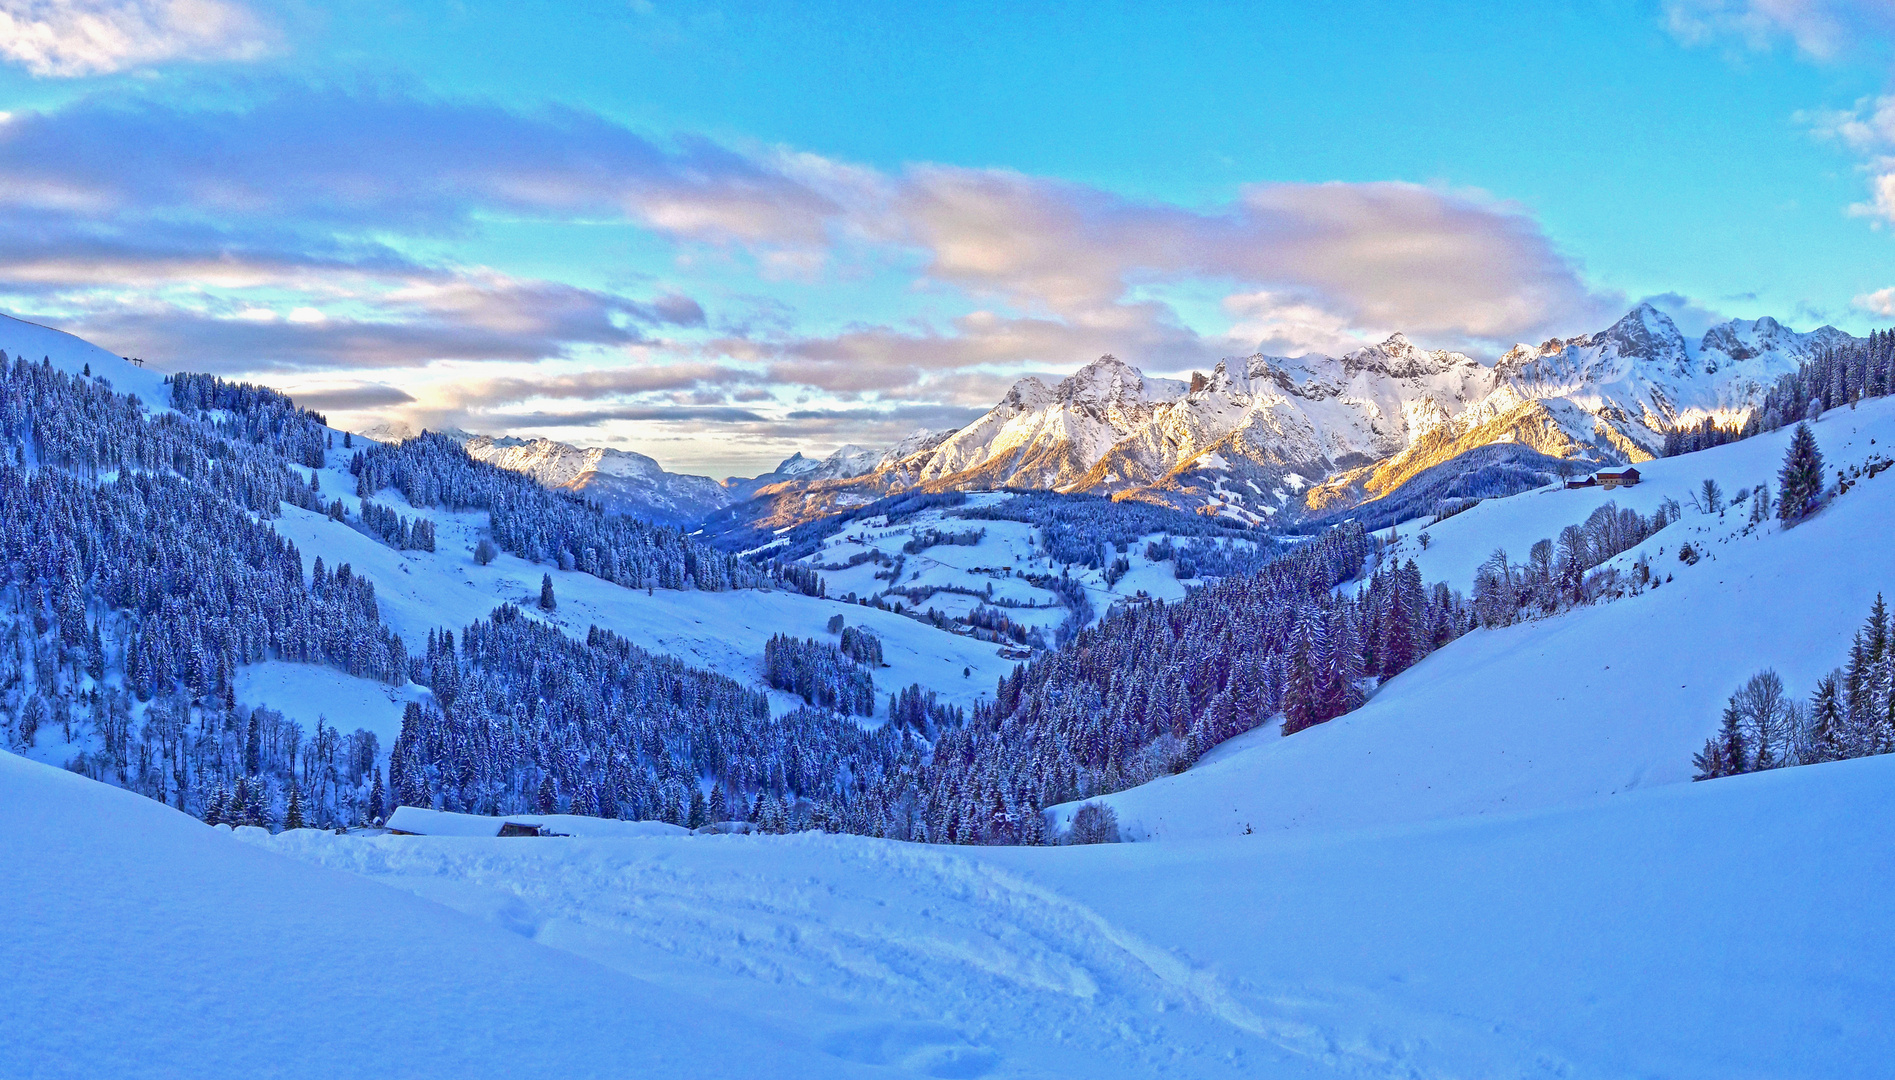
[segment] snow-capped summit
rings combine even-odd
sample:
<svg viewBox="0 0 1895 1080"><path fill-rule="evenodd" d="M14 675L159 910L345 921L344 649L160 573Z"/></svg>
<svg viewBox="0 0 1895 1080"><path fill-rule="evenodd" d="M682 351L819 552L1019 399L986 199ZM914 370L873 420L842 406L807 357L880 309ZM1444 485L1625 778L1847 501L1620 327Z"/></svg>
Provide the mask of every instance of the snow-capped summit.
<svg viewBox="0 0 1895 1080"><path fill-rule="evenodd" d="M1800 334L1769 318L1715 326L1695 348L1660 309L1643 302L1602 331L1512 348L1490 366L1459 351L1422 349L1400 333L1337 357L1323 355L1231 357L1185 381L1151 377L1116 356L1100 357L1052 386L1043 377L1023 377L982 417L954 433L918 433L890 450L870 472L846 482L864 497L914 486L942 489L1019 487L1129 495L1256 520L1329 514L1391 493L1424 473L1435 475L1475 448L1500 445L1477 463L1505 486L1536 485L1564 458L1599 464L1644 460L1658 453L1667 430L1708 417L1735 423L1759 406L1771 384L1823 350L1855 340L1830 326Z"/></svg>
<svg viewBox="0 0 1895 1080"><path fill-rule="evenodd" d="M1684 337L1670 318L1648 303L1642 303L1596 338L1602 343L1613 346L1619 355L1662 366L1679 375L1683 374L1691 361Z"/></svg>
<svg viewBox="0 0 1895 1080"><path fill-rule="evenodd" d="M668 523L692 522L730 501L724 486L708 477L669 473L647 455L612 448L578 447L543 438L530 440L508 437L471 436L462 443L471 457L529 475L546 486L578 492L610 509Z"/></svg>

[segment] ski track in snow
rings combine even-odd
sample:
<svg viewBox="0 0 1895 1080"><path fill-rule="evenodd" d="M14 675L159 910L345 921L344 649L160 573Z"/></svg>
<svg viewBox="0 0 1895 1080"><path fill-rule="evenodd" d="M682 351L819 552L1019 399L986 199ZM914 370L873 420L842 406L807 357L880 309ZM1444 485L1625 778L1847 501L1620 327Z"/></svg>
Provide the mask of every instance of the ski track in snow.
<svg viewBox="0 0 1895 1080"><path fill-rule="evenodd" d="M1213 969L1146 939L1076 900L971 854L850 837L696 837L670 841L556 841L499 845L440 838L345 838L309 831L267 838L245 830L246 839L301 859L367 876L494 922L523 936L634 976L695 989L786 1022L819 1027L818 1045L842 1059L942 1077L1070 1075L1074 1061L1087 1061L1088 1076L1344 1075L1383 1079L1456 1075L1425 1066L1426 1045L1505 1045L1500 1058L1517 1064L1541 1056L1511 1036L1447 1016L1418 1016L1353 988L1263 987L1232 983ZM1565 1063L1545 1059L1537 1075L1562 1076Z"/></svg>

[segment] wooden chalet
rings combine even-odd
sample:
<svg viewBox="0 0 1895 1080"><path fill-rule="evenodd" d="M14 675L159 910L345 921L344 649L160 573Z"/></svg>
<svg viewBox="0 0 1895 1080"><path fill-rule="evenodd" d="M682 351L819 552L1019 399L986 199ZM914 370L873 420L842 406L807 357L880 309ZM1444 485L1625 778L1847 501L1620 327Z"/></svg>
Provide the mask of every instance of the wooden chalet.
<svg viewBox="0 0 1895 1080"><path fill-rule="evenodd" d="M1609 489L1634 486L1639 483L1640 473L1635 467L1629 467L1614 471L1601 471L1579 480L1567 480L1564 485L1566 489L1601 487Z"/></svg>

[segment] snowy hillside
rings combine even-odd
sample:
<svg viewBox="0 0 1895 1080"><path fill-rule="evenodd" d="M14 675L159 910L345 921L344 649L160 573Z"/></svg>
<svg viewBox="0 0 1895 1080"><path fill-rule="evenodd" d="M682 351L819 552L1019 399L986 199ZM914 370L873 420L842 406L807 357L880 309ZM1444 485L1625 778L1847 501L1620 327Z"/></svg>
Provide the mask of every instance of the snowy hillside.
<svg viewBox="0 0 1895 1080"><path fill-rule="evenodd" d="M1691 779L1691 755L1715 729L1724 700L1755 671L1772 666L1799 698L1845 658L1852 635L1878 592L1895 597L1895 568L1867 555L1882 549L1895 522L1895 484L1885 474L1859 483L1810 520L1786 531L1774 523L1751 528L1744 505L1709 515L1685 506L1682 519L1612 561L1626 570L1643 554L1663 584L1637 595L1514 626L1475 630L1391 680L1357 711L1285 739L1272 726L1232 739L1188 772L1106 797L1128 835L1166 839L1422 821L1554 805ZM1773 480L1791 432L1785 430L1710 450L1640 465L1645 480L1629 490L1546 490L1491 501L1424 529L1412 522L1385 558L1418 561L1423 577L1470 590L1478 566L1502 547L1519 563L1532 543L1582 521L1607 500L1648 514L1667 498L1683 501L1709 477L1730 493ZM1834 471L1895 448L1895 399L1832 411L1812 427ZM1677 557L1686 542L1704 555L1692 565Z"/></svg>
<svg viewBox="0 0 1895 1080"><path fill-rule="evenodd" d="M8 869L0 910L12 927L0 940L0 993L32 1006L0 1029L0 1074L40 1077L274 1076L319 1078L374 1075L480 1077L679 1074L831 1077L875 1074L816 1046L808 1034L627 970L535 943L525 925L470 918L401 890L272 855L150 800L0 752L0 860Z"/></svg>
<svg viewBox="0 0 1895 1080"><path fill-rule="evenodd" d="M48 327L0 314L0 350L9 356L35 362L48 359L57 370L76 375L89 368L95 375L109 380L117 392L135 394L151 411L169 410L170 396L162 373L131 362L73 335Z"/></svg>
<svg viewBox="0 0 1895 1080"><path fill-rule="evenodd" d="M952 703L971 707L1013 663L999 657L993 645L948 633L887 611L814 598L787 591L730 590L718 592L630 589L579 571L530 562L502 551L484 567L471 556L480 538L489 534L487 514L412 506L392 490L378 498L404 515L429 519L436 528L436 551L397 550L345 522L290 506L276 523L277 531L296 543L310 566L320 556L330 567L345 563L374 583L383 619L417 650L431 630L458 628L485 617L500 603L521 603L536 617L581 640L594 625L615 631L636 644L748 682L762 683L764 642L774 634L827 638L826 623L835 615L874 632L883 640L887 667L873 673L884 694L919 681ZM324 491L348 491L354 483L340 454L323 470L309 470ZM542 577L551 576L559 606L549 614L534 610ZM777 694L775 705L788 710L793 698Z"/></svg>
<svg viewBox="0 0 1895 1080"><path fill-rule="evenodd" d="M1685 783L1726 695L1760 667L1775 667L1798 697L1842 659L1876 592L1895 593L1883 550L1895 518L1895 471L1895 396L1830 410L1813 432L1850 484L1794 529L1752 517L1749 488L1775 480L1790 430L1645 464L1635 489L1540 489L1401 524L1376 543L1358 522L1300 542L1145 503L1036 492L917 494L756 539L782 563L746 563L681 532L607 516L466 456L451 439L363 447L268 391L188 378L159 424L97 380L168 409L158 377L43 328L1 324L11 356L49 355L66 378L27 362L4 368L9 402L34 413L0 459L7 624L0 665L0 752L0 992L27 1005L0 1032L0 1073L28 1075L1230 1077L1817 1077L1877 1075L1895 1045L1885 1004L1895 997L1895 754ZM1511 626L1463 598L1503 546L1510 564L1611 503L1664 525L1593 572L1653 584ZM1145 424L1204 395L1108 365L1046 395L1011 460L1066 469L1056 436ZM368 826L394 806L552 821L568 837L396 836ZM1356 362L1350 396L1395 379L1442 387L1485 374L1387 347ZM1104 791L1126 844L1058 845L1078 790ZM783 668L818 689L874 684L866 716L804 706L810 694L757 690ZM352 831L209 827L170 805L213 820L358 826ZM1294 708L1315 726L1216 737ZM1326 431L1397 440L1341 410ZM1403 424L1442 431L1453 421L1409 410ZM1711 478L1729 509L1700 504Z"/></svg>
<svg viewBox="0 0 1895 1080"><path fill-rule="evenodd" d="M137 797L0 753L0 855L13 874L0 906L14 930L0 938L0 986L32 995L32 1022L0 1026L0 1059L49 1075L495 1076L690 1072L697 1075L1010 1077L1869 1076L1894 1048L1883 1012L1892 984L1891 757L1639 793L1550 812L1362 832L1060 849L942 849L847 837L694 837L624 840L372 839L307 832L229 835Z"/></svg>

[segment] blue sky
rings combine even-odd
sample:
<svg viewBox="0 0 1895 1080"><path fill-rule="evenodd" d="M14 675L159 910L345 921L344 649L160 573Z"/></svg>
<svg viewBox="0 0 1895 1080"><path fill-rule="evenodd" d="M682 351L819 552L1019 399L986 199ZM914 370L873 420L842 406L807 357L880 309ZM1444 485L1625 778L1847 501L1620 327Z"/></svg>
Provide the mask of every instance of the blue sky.
<svg viewBox="0 0 1895 1080"><path fill-rule="evenodd" d="M1857 332L1895 322L1895 105L1888 5L1837 0L1690 0L1512 5L1109 4L245 3L240 0L0 0L0 306L171 368L207 369L287 387L357 427L383 419L626 447L694 472L754 473L784 456L964 422L1024 373L1062 373L1107 350L1156 374L1207 368L1224 354L1341 350L1401 330L1420 343L1492 355L1512 343L1599 330L1638 299L1655 298L1690 332L1718 319L1772 314L1802 329L1827 321Z"/></svg>

